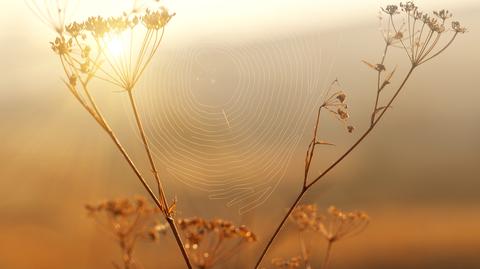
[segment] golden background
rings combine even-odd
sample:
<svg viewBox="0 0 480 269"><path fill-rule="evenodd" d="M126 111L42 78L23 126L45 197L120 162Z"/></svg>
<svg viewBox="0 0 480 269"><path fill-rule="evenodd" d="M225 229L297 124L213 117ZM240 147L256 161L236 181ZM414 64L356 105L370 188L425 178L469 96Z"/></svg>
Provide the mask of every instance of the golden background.
<svg viewBox="0 0 480 269"><path fill-rule="evenodd" d="M417 1L424 10L447 8L470 30L455 42L451 48L415 73L391 111L366 141L305 198L305 202L316 202L322 209L332 204L344 209L366 210L372 218L371 226L359 236L339 243L334 251L331 268L480 268L480 224L480 139L479 45L480 5L474 1ZM116 246L86 215L83 205L104 199L145 193L107 137L89 116L81 109L61 82L61 69L48 44L55 35L36 20L22 1L2 1L0 31L2 68L0 87L0 269L110 268L112 260L119 258ZM298 40L336 54L328 80L338 77L347 90L352 120L359 132L366 126L376 76L360 61L379 59L383 43L376 22L378 8L386 1L337 1L333 3L306 1L266 1L258 4L254 1L171 1L166 3L178 14L167 29L163 50L159 54L159 61L183 48L194 48L198 44L214 47L256 45L274 42L288 46ZM226 268L249 268L277 222L299 189L304 152L310 132L306 131L290 163L285 177L267 201L248 213L239 215L236 208L227 207L223 201L212 200L204 193L171 179L166 180L168 195L178 197L178 213L182 216L222 217L246 224L258 235L259 241L222 266ZM149 170L118 96L111 97L112 90L99 89L97 93L125 144L145 172ZM170 236L156 244L142 244L137 251L139 259L147 268L180 268L182 261ZM297 242L291 226L287 226L267 258L299 254ZM80 17L90 13L115 13L118 6L109 1L96 5L85 0L74 17ZM354 140L333 122L330 137L339 137L335 142L344 146ZM333 160L344 147L326 151L320 160L324 165ZM392 64L406 65L401 52L396 52ZM314 263L320 264L323 248L319 247ZM148 74L153 77L157 69L152 65Z"/></svg>

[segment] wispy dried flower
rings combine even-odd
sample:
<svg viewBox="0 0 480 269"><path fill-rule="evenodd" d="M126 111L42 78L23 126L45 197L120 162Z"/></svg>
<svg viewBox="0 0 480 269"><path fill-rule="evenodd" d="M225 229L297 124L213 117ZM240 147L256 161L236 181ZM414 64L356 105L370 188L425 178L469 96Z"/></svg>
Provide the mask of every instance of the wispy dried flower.
<svg viewBox="0 0 480 269"><path fill-rule="evenodd" d="M345 124L346 124L347 120L349 117L348 110L347 112L348 107L346 103L347 96L343 89L342 90L337 79L336 81L335 79L329 87L326 95L328 96L324 102L321 107L327 109L331 113L339 120Z"/></svg>
<svg viewBox="0 0 480 269"><path fill-rule="evenodd" d="M136 197L132 199L121 198L121 199L110 200L94 205L89 204L85 206L88 212L89 216L96 220L106 232L114 236L117 241L122 252L122 258L125 269L131 268L137 263L133 257L134 249L139 238L149 241L158 241L160 236L166 232L166 225L159 222L158 219L161 215L159 209L150 205L144 197Z"/></svg>
<svg viewBox="0 0 480 269"><path fill-rule="evenodd" d="M154 11L146 10L146 14L142 17L142 20L146 28L152 30L158 30L164 27L175 14L170 15L166 9L162 7L160 10Z"/></svg>
<svg viewBox="0 0 480 269"><path fill-rule="evenodd" d="M389 5L385 8L381 8L383 12L385 12L387 14L392 15L399 14L398 10L398 6L396 5Z"/></svg>
<svg viewBox="0 0 480 269"><path fill-rule="evenodd" d="M459 22L457 21L453 21L452 24L452 28L455 32L460 33L465 33L467 30L467 28L461 26Z"/></svg>
<svg viewBox="0 0 480 269"><path fill-rule="evenodd" d="M389 38L391 27L394 34L409 58L413 66L417 66L435 57L446 49L454 40L458 33L463 33L465 29L461 27L452 27L454 34L441 45L442 41L442 37L446 35L445 22L452 17L452 13L444 9L433 12L434 17L420 11L416 5L409 1L405 3L400 3L401 10L404 15L401 26L396 23L394 17L390 15L389 22L386 26L387 38L384 39L389 43L393 40ZM385 13L393 12L394 8L387 9L381 8ZM404 23L407 34L397 34L402 32Z"/></svg>
<svg viewBox="0 0 480 269"><path fill-rule="evenodd" d="M401 9L406 12L409 13L413 11L417 10L417 6L415 6L415 4L413 2L409 1L405 3L406 4L400 3L400 5Z"/></svg>
<svg viewBox="0 0 480 269"><path fill-rule="evenodd" d="M439 18L443 21L444 21L452 17L452 14L447 10L444 9L439 11L434 11L433 14Z"/></svg>
<svg viewBox="0 0 480 269"><path fill-rule="evenodd" d="M164 27L170 20L174 14L169 14L165 8L161 7L156 10L145 9L144 14L132 15L125 13L121 16L107 17L98 16L90 17L82 22L73 22L64 27L57 38L51 45L55 52L60 55L68 76L78 72L86 74L89 78L96 77L109 82L126 90L132 90L159 47L163 34ZM138 36L138 41L133 40L133 36ZM63 45L69 45L68 51ZM96 51L96 55L91 55L92 51ZM136 27L140 24L144 27ZM140 40L144 42L138 44ZM104 67L105 62L108 66ZM81 56L82 60L77 57Z"/></svg>
<svg viewBox="0 0 480 269"><path fill-rule="evenodd" d="M65 38L61 37L57 37L54 42L50 42L52 50L56 53L60 55L65 55L71 52L72 50L72 39L65 40Z"/></svg>
<svg viewBox="0 0 480 269"><path fill-rule="evenodd" d="M199 268L203 269L210 268L226 260L234 254L247 243L256 242L256 236L246 226L236 226L229 221L219 219L207 220L197 217L193 218L178 219L178 227L183 232L185 239L185 247L193 264Z"/></svg>
<svg viewBox="0 0 480 269"><path fill-rule="evenodd" d="M317 227L318 216L317 215L317 206L314 204L304 204L302 205L298 205L292 212L290 216L291 221L295 223L297 227L300 231L311 230L315 230Z"/></svg>
<svg viewBox="0 0 480 269"><path fill-rule="evenodd" d="M369 218L367 214L361 211L347 212L342 211L333 206L328 208L327 213L319 216L318 221L318 229L322 234L326 240L332 242L337 241L344 238L348 236L352 236L356 235L364 230L367 226L369 222Z"/></svg>

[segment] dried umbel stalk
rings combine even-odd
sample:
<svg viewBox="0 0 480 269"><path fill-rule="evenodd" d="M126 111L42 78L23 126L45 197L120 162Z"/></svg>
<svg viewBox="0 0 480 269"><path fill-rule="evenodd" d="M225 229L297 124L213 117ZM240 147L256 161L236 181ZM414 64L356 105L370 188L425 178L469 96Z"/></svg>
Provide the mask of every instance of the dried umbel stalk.
<svg viewBox="0 0 480 269"><path fill-rule="evenodd" d="M328 208L326 215L325 213L318 217L318 227L317 229L327 241L327 248L322 268L326 269L329 262L333 243L345 238L357 235L363 231L369 225L370 220L367 214L361 211L345 212L340 210L333 206Z"/></svg>
<svg viewBox="0 0 480 269"><path fill-rule="evenodd" d="M154 57L162 41L165 28L174 14L170 14L165 8L143 9L144 1L134 1L132 10L115 17L92 16L83 21L69 23L65 22L68 0L57 0L52 6L49 0L42 1L29 0L32 8L48 25L54 28L57 36L51 43L51 49L59 58L65 74L64 84L85 110L89 113L112 140L152 199L160 210L171 228L188 268L192 268L175 224L174 213L175 204L169 204L147 139L133 94L135 86ZM157 185L156 195L119 140L117 135L110 126L91 92L91 83L94 79L106 81L120 88L127 93L148 160Z"/></svg>
<svg viewBox="0 0 480 269"><path fill-rule="evenodd" d="M327 241L334 242L344 238L356 235L362 232L368 225L370 221L368 215L364 212L360 211L346 212L340 210L333 206L328 207L327 214L323 214L318 217L317 222L318 227L317 230L321 232L324 237Z"/></svg>
<svg viewBox="0 0 480 269"><path fill-rule="evenodd" d="M134 258L134 250L136 245L139 240L148 241L158 241L160 236L166 233L168 226L157 221L161 215L161 211L156 207L152 207L144 197L136 197L131 199L124 198L105 201L94 205L86 205L89 216L93 218L104 230L115 238L118 243L122 253L123 269L129 269L142 268ZM122 268L117 263L113 263L116 268Z"/></svg>
<svg viewBox="0 0 480 269"><path fill-rule="evenodd" d="M298 231L300 247L303 261L305 265L305 269L311 269L312 267L310 263L310 255L311 251L305 239L305 233L309 231L315 231L318 226L318 219L317 206L314 204L303 204L301 205L297 205L290 215L290 219L295 225Z"/></svg>
<svg viewBox="0 0 480 269"><path fill-rule="evenodd" d="M303 204L295 207L291 214L290 218L297 228L299 232L300 240L300 245L302 252L302 257L306 268L312 268L309 262L309 254L311 251L306 245L302 234L307 231L318 233L327 241L327 250L325 255L323 269L327 268L331 252L332 244L342 239L357 235L363 231L369 225L369 218L366 213L359 211L348 212L342 211L333 206L329 207L326 213L319 213L315 204Z"/></svg>
<svg viewBox="0 0 480 269"><path fill-rule="evenodd" d="M184 235L185 241L185 246L192 262L197 268L202 269L210 268L226 260L238 252L239 249L250 243L256 242L256 236L245 226L235 226L232 222L220 219L208 220L196 217L194 218L178 219L178 226Z"/></svg>
<svg viewBox="0 0 480 269"><path fill-rule="evenodd" d="M368 61L363 61L376 72L377 79L375 90L376 96L368 127L350 147L317 176L312 179L308 177L315 150L315 145L331 145L332 143L323 141L318 139L320 114L321 110L325 108L341 120L345 120L349 116L344 105L345 97L343 92L336 92L328 98L318 111L312 139L307 149L302 188L297 196L268 241L257 262L255 268L259 267L268 250L296 206L308 190L340 163L365 139L378 124L404 87L415 69L444 52L454 41L458 35L466 32L466 28L456 21L448 22L452 15L449 11L445 10L436 11L431 15L419 11L418 7L411 2L390 5L381 10L387 17L387 23L382 22L382 33L385 44L380 61L372 64ZM396 68L390 68L386 66L386 59L391 47L399 47L403 50L410 63L410 68L399 84L386 100L384 104L380 104L380 97L392 84ZM347 127L348 131L353 131L353 127ZM403 20L399 25L398 19Z"/></svg>

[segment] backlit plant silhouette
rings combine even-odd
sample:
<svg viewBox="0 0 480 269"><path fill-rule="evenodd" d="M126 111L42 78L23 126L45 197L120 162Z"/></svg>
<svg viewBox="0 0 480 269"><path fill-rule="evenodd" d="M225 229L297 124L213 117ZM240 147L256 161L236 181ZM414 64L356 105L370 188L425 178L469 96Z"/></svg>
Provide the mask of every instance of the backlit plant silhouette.
<svg viewBox="0 0 480 269"><path fill-rule="evenodd" d="M120 199L110 200L94 205L86 205L89 216L93 218L108 234L112 235L119 246L122 254L123 268L127 269L142 268L134 258L134 252L136 244L139 240L150 241L158 241L161 234L165 234L167 230L166 226L158 221L161 213L157 207L152 207L144 197L137 197L132 199ZM114 267L120 269L121 266L113 262Z"/></svg>
<svg viewBox="0 0 480 269"><path fill-rule="evenodd" d="M279 268L299 268L302 263L305 269L309 269L313 268L310 262L310 258L312 251L311 245L306 243L306 233L312 233L319 234L327 243L322 269L327 269L329 262L333 244L345 238L354 236L360 233L366 228L369 223L369 218L367 214L359 211L347 212L342 211L331 205L324 214L318 212L316 204L303 204L295 207L290 216L290 220L296 226L299 236L301 256L295 257L288 259L276 259L272 260L272 264Z"/></svg>
<svg viewBox="0 0 480 269"><path fill-rule="evenodd" d="M255 268L259 267L270 247L292 212L305 194L318 182L355 149L371 132L384 116L406 84L414 71L420 66L436 57L446 50L454 41L458 35L467 31L458 21L448 22L452 15L449 11L445 10L436 11L431 15L421 12L413 2L406 2L399 5L389 5L381 11L388 17L382 33L385 44L380 62L374 64L364 61L377 75L375 89L376 95L368 127L353 144L320 174L313 177L309 174L312 161L318 146L333 144L319 139L319 132L320 114L324 110L334 113L337 118L345 121L348 117L345 102L346 97L343 91L338 91L328 97L319 108L314 126L313 137L307 148L305 160L305 169L302 186L299 193L271 236L257 261ZM409 69L402 79L399 85L393 88L391 84L396 68L387 67L384 63L392 47L398 45L404 52L410 63ZM385 104L380 104L380 96L387 95L391 88L390 93ZM354 127L348 126L347 131L352 132ZM330 87L338 83L334 81Z"/></svg>
<svg viewBox="0 0 480 269"><path fill-rule="evenodd" d="M102 129L108 134L166 219L172 230L187 265L192 268L174 220L174 209L175 205L168 202L165 193L138 111L134 96L135 86L157 51L161 43L166 26L174 14L169 14L165 8L139 10L135 4L132 11L124 12L121 16L104 18L100 16L90 17L84 21L65 24L68 1L46 1L47 6L43 6L35 1L31 1L29 6L44 22L55 30L57 36L51 44L51 48L57 55L61 63L66 77L64 81L67 88L83 107L95 120ZM128 96L140 135L149 161L150 167L157 184L157 195L152 189L127 152L99 108L90 87L91 83L95 79L99 79L110 83L125 91Z"/></svg>
<svg viewBox="0 0 480 269"><path fill-rule="evenodd" d="M90 17L84 21L67 23L70 6L67 0L45 0L41 2L29 0L29 6L41 20L52 28L56 35L50 46L61 63L65 75L64 82L66 87L111 139L156 205L156 210L148 208L142 199L133 203L127 200L117 200L86 208L94 218L105 217L107 225L120 244L125 269L130 269L137 264L133 258L133 249L137 238L145 232L143 228L137 233L138 224L135 219L160 213L171 229L188 268L192 268L192 263L199 268L210 268L234 255L237 249L247 243L256 241L256 236L244 226L237 227L228 221L217 219L209 221L199 218L175 220L175 202L169 202L145 133L135 100L136 86L158 50L163 38L165 29L174 15L162 7L147 10L136 0L132 10L115 17ZM331 207L325 215L319 214L313 205L297 206L305 194L318 182L349 155L375 128L390 108L416 69L444 52L455 40L459 34L465 33L466 29L458 21L448 22L453 15L447 10L436 11L431 15L422 12L411 2L381 8L383 15L381 20L384 45L380 59L375 63L365 60L365 64L374 71L376 79L374 87L375 96L367 125L350 147L318 175L312 175L310 171L318 150L324 146L333 146L332 142L322 139L320 127L321 114L328 113L341 122L348 133L354 133L355 128L347 122L349 118L346 93L337 80L332 82L322 103L318 108L310 142L306 148L304 170L301 187L297 196L267 242L253 268L258 268L288 218L293 219L301 232L310 229L322 234L328 245L323 268L327 268L332 244L345 237L362 231L368 223L368 217L362 212L343 212ZM150 186L120 141L99 107L90 89L93 80L105 81L117 87L128 96L131 108L150 168L156 183L156 190ZM409 62L408 70L394 87L394 80L397 76L396 67L387 66L386 61L391 50L398 46L404 53ZM298 268L303 264L310 269L309 252L302 242L302 256L285 259L273 259L272 264L279 268ZM156 226L148 233L154 238L165 231ZM186 240L185 245L182 240L182 233Z"/></svg>

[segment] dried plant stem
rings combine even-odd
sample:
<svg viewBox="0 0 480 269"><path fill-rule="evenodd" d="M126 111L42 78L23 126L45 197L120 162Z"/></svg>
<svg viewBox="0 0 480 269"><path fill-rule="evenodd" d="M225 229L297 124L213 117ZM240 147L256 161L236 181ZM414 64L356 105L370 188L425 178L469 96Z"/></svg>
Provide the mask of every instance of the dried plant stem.
<svg viewBox="0 0 480 269"><path fill-rule="evenodd" d="M374 109L372 113L371 120L371 125L374 123L376 114L378 108L380 93L382 91L383 87L380 82L382 70L380 69L376 72L378 72L377 77L377 87L375 104ZM384 49L382 59L380 63L381 66L385 65L384 64L388 49L390 45L388 42L387 42Z"/></svg>
<svg viewBox="0 0 480 269"><path fill-rule="evenodd" d="M132 90L127 90L129 97L130 102L134 115L136 122L145 150L147 154L150 166L151 166L152 172L156 181L161 201L163 205L162 211L163 211L165 215L168 215L168 210L169 206L166 197L162 183L159 177L159 174L155 164L145 132L140 117L135 100L133 95Z"/></svg>
<svg viewBox="0 0 480 269"><path fill-rule="evenodd" d="M275 230L272 236L269 240L266 246L263 250L255 266L255 268L259 268L260 265L267 252L271 246L274 240L282 228L289 217L291 213L297 205L303 196L306 190L305 188L302 188L302 190L298 196L296 198L294 202L290 207Z"/></svg>
<svg viewBox="0 0 480 269"><path fill-rule="evenodd" d="M322 267L322 269L327 269L329 262L331 254L332 244L333 246L333 240L328 240L325 256L324 261Z"/></svg>
<svg viewBox="0 0 480 269"><path fill-rule="evenodd" d="M312 269L309 259L309 255L306 244L304 238L303 234L301 231L299 234L299 238L302 255L305 265L305 269Z"/></svg>
<svg viewBox="0 0 480 269"><path fill-rule="evenodd" d="M130 269L132 264L133 264L133 259L132 254L133 250L132 246L127 243L125 239L126 238L120 238L120 245L122 252L122 259L124 263L124 269Z"/></svg>
<svg viewBox="0 0 480 269"><path fill-rule="evenodd" d="M167 200L162 183L159 177L157 168L156 167L144 129L138 111L135 100L133 96L132 90L127 90L132 108L134 114L138 129L142 139L149 161L151 168L157 183L159 193L163 206L164 207L160 208L163 212L166 220L169 224L173 233L177 243L181 251L183 257L188 268L192 268L189 258L181 238L173 216L170 210L170 207Z"/></svg>
<svg viewBox="0 0 480 269"><path fill-rule="evenodd" d="M100 111L97 106L94 98L89 92L85 84L83 84L84 91L89 101L89 105L73 90L69 88L73 94L80 103L104 130L112 140L117 148L120 152L131 168L158 208L163 211L165 207L164 206L166 203L166 199L161 202L157 197L146 181L137 167L129 155ZM192 267L189 259L180 236L174 220L171 216L165 216L165 217L171 228L178 246L179 246L183 257L188 268L191 269ZM159 190L161 187L159 185ZM168 205L167 210L168 212Z"/></svg>
<svg viewBox="0 0 480 269"><path fill-rule="evenodd" d="M379 115L362 135L350 148L328 167L318 176L308 184L304 180L304 184L301 190L278 226L267 243L266 247L265 247L256 263L255 268L259 268L260 264L280 231L291 213L304 195L309 189L342 161L346 157L368 136L378 123L383 117L388 108L389 108L403 88L413 72L417 65L412 64L410 69L400 85L385 107L381 111Z"/></svg>

